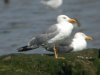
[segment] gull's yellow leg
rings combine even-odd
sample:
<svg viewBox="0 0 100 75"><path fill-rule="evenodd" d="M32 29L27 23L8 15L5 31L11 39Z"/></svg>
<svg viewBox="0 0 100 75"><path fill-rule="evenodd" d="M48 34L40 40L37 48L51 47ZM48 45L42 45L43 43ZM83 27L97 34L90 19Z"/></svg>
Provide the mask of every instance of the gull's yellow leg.
<svg viewBox="0 0 100 75"><path fill-rule="evenodd" d="M55 44L53 50L54 48L54 54L56 59L66 59L63 57L58 57L58 50L55 46Z"/></svg>
<svg viewBox="0 0 100 75"><path fill-rule="evenodd" d="M54 53L56 60L58 57L57 50L55 46L55 44L53 50L54 48Z"/></svg>

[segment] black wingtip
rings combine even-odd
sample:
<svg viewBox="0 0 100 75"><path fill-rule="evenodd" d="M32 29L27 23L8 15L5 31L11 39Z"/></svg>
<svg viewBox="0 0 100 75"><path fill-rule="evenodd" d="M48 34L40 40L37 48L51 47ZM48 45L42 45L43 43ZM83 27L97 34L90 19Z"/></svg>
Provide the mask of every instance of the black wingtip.
<svg viewBox="0 0 100 75"><path fill-rule="evenodd" d="M29 50L32 50L32 48L27 47L29 46L24 46L22 47L21 47L17 49L19 53L20 52L27 51Z"/></svg>

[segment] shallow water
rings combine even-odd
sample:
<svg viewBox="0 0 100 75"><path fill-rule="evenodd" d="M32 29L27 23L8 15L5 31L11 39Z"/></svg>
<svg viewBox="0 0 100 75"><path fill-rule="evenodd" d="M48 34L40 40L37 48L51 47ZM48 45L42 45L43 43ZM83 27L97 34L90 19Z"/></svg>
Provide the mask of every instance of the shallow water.
<svg viewBox="0 0 100 75"><path fill-rule="evenodd" d="M6 6L3 2L3 0L0 0L0 40L0 55L12 53L17 53L17 52L16 48L20 47L24 45L26 45L29 40L30 39L38 33L45 29L49 26L55 23L56 23L56 18L59 14L63 14L68 15L68 16L77 18L81 24L81 28L77 30L81 31L85 32L85 33L90 35L94 37L94 40L90 42L89 43L88 47L92 47L99 48L100 40L99 41L100 35L100 0L64 0L64 2L62 6L58 9L57 10L53 10L49 8L43 6L40 2L40 0L10 0L10 3L7 5ZM33 52L37 53L37 50L41 50L41 48L34 51L30 51L27 53L33 53ZM41 53L45 53L46 52L42 49Z"/></svg>

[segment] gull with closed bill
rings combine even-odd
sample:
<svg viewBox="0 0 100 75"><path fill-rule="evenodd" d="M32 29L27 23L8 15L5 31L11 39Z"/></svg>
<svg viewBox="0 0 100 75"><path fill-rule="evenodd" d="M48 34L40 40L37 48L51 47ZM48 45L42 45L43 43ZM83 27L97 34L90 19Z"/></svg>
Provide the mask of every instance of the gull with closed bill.
<svg viewBox="0 0 100 75"><path fill-rule="evenodd" d="M59 15L57 18L57 24L52 25L48 30L43 33L41 33L38 35L34 37L29 41L27 45L19 48L18 49L19 52L24 51L32 50L37 48L41 47L41 46L45 48L47 46L52 46L54 51L55 57L56 58L60 58L58 57L57 56L56 51L57 51L55 47L56 45L61 43L67 38L70 36L73 30L76 26L80 26L80 25L76 19L69 18L68 16L64 15Z"/></svg>

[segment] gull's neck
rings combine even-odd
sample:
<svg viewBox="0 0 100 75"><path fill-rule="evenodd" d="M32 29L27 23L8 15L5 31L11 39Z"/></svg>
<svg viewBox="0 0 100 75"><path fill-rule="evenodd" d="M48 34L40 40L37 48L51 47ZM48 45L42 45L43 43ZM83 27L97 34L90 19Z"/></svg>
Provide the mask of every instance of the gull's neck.
<svg viewBox="0 0 100 75"><path fill-rule="evenodd" d="M57 24L58 30L60 31L61 35L64 34L62 35L66 37L71 35L73 29L73 25L67 22L59 22L61 23Z"/></svg>

